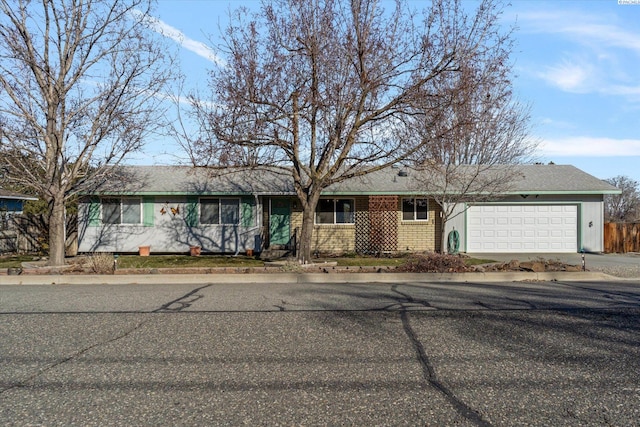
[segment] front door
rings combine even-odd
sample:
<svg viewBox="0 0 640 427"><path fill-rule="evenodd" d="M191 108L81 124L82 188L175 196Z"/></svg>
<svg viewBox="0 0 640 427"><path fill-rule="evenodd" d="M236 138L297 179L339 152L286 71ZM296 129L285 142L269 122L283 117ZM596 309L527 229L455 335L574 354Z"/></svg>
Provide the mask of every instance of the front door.
<svg viewBox="0 0 640 427"><path fill-rule="evenodd" d="M272 198L270 201L269 231L270 235L269 238L270 245L288 245L290 241L290 218L291 214L290 207L290 199L286 198Z"/></svg>

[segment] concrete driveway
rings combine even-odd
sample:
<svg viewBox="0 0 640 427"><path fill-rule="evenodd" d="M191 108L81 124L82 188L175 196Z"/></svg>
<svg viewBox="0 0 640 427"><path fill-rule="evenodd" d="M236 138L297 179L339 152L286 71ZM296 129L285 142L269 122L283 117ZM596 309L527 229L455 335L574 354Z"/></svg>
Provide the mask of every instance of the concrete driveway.
<svg viewBox="0 0 640 427"><path fill-rule="evenodd" d="M614 254L590 253L585 253L584 258L586 269L590 271L598 271L615 276L625 278L636 278L640 277L640 253ZM474 258L489 259L499 262L508 262L512 260L527 261L531 261L539 259L552 260L556 260L567 264L578 265L582 265L582 253L471 253L466 254Z"/></svg>

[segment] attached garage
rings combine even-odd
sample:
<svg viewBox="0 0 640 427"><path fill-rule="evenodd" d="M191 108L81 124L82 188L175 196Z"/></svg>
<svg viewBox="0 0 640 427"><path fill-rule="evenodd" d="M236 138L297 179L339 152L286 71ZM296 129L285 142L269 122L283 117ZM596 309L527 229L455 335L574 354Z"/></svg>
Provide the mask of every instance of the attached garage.
<svg viewBox="0 0 640 427"><path fill-rule="evenodd" d="M578 204L484 204L470 206L467 212L467 250L474 253L509 252L545 253L578 252Z"/></svg>

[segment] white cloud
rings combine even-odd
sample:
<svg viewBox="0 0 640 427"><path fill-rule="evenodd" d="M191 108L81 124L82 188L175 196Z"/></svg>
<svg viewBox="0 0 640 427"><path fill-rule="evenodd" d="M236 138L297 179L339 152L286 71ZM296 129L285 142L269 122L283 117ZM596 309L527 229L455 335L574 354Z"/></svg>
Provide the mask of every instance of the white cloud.
<svg viewBox="0 0 640 427"><path fill-rule="evenodd" d="M596 42L598 46L604 46L615 47L633 51L640 55L640 38L638 38L638 32L632 32L607 24L585 24L581 25L569 25L562 27L559 32L564 33L583 43L588 44Z"/></svg>
<svg viewBox="0 0 640 427"><path fill-rule="evenodd" d="M555 4L544 3L550 10L519 13L518 20L523 34L539 34L550 37L548 43L556 44L565 50L562 59L553 64L539 66L537 72L530 73L562 91L574 93L595 93L607 96L622 96L633 102L640 100L634 72L640 65L640 28L622 20L619 10L601 7L599 12L586 13L578 10L561 9ZM549 46L548 53L554 53L554 46Z"/></svg>
<svg viewBox="0 0 640 427"><path fill-rule="evenodd" d="M624 139L600 138L581 136L575 137L544 139L539 147L543 155L552 156L598 157L627 156L640 156L640 139Z"/></svg>
<svg viewBox="0 0 640 427"><path fill-rule="evenodd" d="M575 123L568 121L559 120L554 118L548 117L542 117L537 120L538 125L542 125L546 127L552 127L558 129L575 129L576 127Z"/></svg>
<svg viewBox="0 0 640 427"><path fill-rule="evenodd" d="M640 97L640 86L633 86L617 85L613 85L609 87L609 93L616 95L620 95L632 97Z"/></svg>
<svg viewBox="0 0 640 427"><path fill-rule="evenodd" d="M163 36L171 39L179 44L184 48L216 64L216 65L224 67L226 65L225 61L221 58L208 46L206 44L188 37L181 31L154 17L146 16L145 19L152 29ZM136 13L139 15L142 13L138 12Z"/></svg>
<svg viewBox="0 0 640 427"><path fill-rule="evenodd" d="M523 30L536 33L562 34L584 45L603 47L604 46L614 47L631 50L640 56L640 37L636 26L632 31L606 22L612 18L611 14L590 14L577 12L573 10L561 10L557 9L543 12L529 12L519 13L517 18Z"/></svg>
<svg viewBox="0 0 640 427"><path fill-rule="evenodd" d="M570 61L566 59L554 66L547 67L544 71L537 73L538 77L542 78L549 83L567 92L589 92L592 85L594 71L592 65L579 61Z"/></svg>

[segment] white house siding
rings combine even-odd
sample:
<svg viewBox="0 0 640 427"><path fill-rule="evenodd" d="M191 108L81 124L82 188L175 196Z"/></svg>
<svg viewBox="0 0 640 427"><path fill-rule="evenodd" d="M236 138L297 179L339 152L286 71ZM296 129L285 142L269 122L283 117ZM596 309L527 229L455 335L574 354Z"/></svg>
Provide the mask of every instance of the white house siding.
<svg viewBox="0 0 640 427"><path fill-rule="evenodd" d="M603 195L589 197L584 199L581 205L581 210L579 218L580 230L580 245L579 250L583 250L587 252L604 252L604 210Z"/></svg>
<svg viewBox="0 0 640 427"><path fill-rule="evenodd" d="M243 224L243 204L240 210L240 225L190 225L187 217L190 203L186 197L172 196L157 196L145 199L153 202L146 207L153 206L153 224L141 225L114 225L102 224L101 221L91 220L90 201L86 200L79 205L79 252L112 252L116 253L137 252L140 246L151 246L151 253L172 253L187 252L192 245L200 246L203 252L226 253L245 252L248 248L258 252L260 244L260 217L257 213L261 207L254 202L252 207L253 224ZM160 212L164 209L165 213Z"/></svg>
<svg viewBox="0 0 640 427"><path fill-rule="evenodd" d="M518 196L508 197L495 203L505 205L551 205L560 206L575 205L577 210L577 223L575 251L600 252L604 250L603 237L604 218L603 197L600 193L595 195L537 195L530 195L525 198ZM455 208L458 215L453 217L447 222L445 230L447 234L454 229L459 230L460 240L460 251L473 252L469 247L469 239L467 225L469 218L469 212L465 210L466 205L460 204Z"/></svg>
<svg viewBox="0 0 640 427"><path fill-rule="evenodd" d="M466 225L466 217L465 204L460 203L456 205L445 226L445 250L447 249L446 245L446 241L450 233L454 230L458 231L459 241L459 250L464 251L466 247L466 235L465 231ZM446 208L448 211L449 207Z"/></svg>

